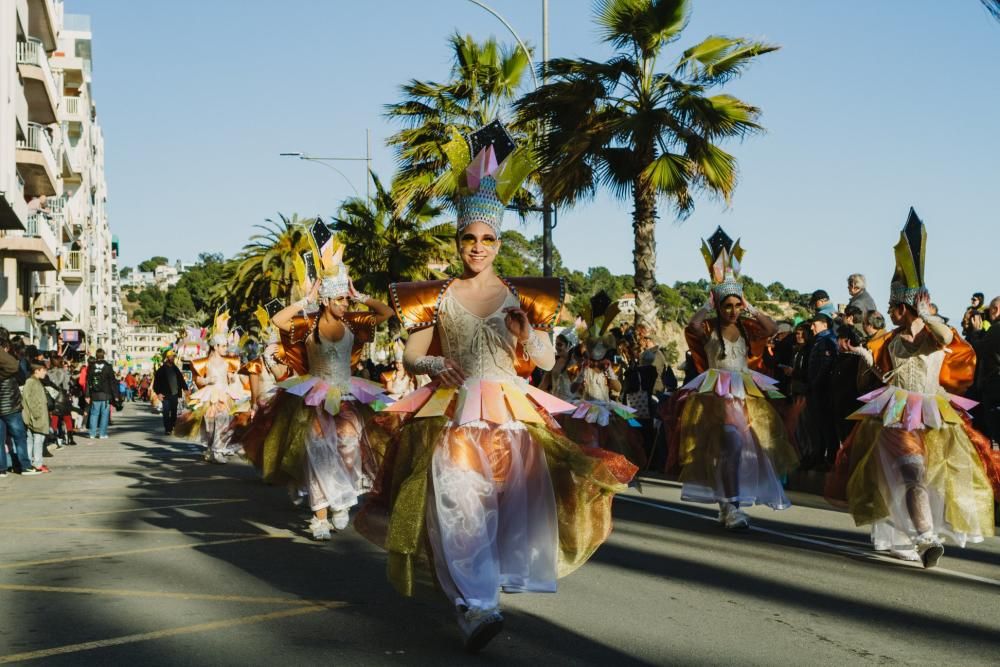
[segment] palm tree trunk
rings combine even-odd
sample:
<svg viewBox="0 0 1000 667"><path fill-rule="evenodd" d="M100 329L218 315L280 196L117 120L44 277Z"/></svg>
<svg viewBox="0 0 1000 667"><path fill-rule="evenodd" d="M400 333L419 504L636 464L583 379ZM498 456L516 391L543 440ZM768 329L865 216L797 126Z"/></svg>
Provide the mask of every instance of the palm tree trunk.
<svg viewBox="0 0 1000 667"><path fill-rule="evenodd" d="M634 264L635 302L635 326L642 324L654 328L657 320L657 308L654 292L656 284L655 276L656 260L656 241L655 237L656 207L655 194L652 188L637 178L633 187L634 206L633 217L634 243L633 258Z"/></svg>

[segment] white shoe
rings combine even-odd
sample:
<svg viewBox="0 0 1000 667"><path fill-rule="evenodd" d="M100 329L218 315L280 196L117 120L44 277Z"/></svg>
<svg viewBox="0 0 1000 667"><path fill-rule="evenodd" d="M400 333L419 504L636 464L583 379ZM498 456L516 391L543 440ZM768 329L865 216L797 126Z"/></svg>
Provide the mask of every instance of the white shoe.
<svg viewBox="0 0 1000 667"><path fill-rule="evenodd" d="M720 509L718 521L722 525L727 529L732 530L741 530L749 528L749 519L745 513L732 503L727 502L720 504Z"/></svg>
<svg viewBox="0 0 1000 667"><path fill-rule="evenodd" d="M346 529L350 520L349 510L345 509L332 511L332 526L338 531Z"/></svg>
<svg viewBox="0 0 1000 667"><path fill-rule="evenodd" d="M504 619L498 608L484 610L478 609L458 610L457 614L459 626L464 636L464 648L471 653L477 653L481 650L502 630Z"/></svg>
<svg viewBox="0 0 1000 667"><path fill-rule="evenodd" d="M916 538L916 552L925 569L929 569L935 567L944 553L944 548L938 537L932 533L928 532L921 535Z"/></svg>
<svg viewBox="0 0 1000 667"><path fill-rule="evenodd" d="M329 522L325 519L321 519L315 516L310 519L309 528L313 539L318 541L329 540L331 539L331 527Z"/></svg>
<svg viewBox="0 0 1000 667"><path fill-rule="evenodd" d="M891 548L884 551L885 553L890 556L897 559L909 562L921 562L921 558L916 549L912 548L904 549Z"/></svg>

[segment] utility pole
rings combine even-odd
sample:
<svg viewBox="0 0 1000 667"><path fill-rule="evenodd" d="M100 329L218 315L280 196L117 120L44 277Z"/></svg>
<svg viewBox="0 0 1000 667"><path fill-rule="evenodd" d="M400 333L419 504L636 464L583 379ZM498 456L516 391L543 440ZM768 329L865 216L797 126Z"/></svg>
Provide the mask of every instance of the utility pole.
<svg viewBox="0 0 1000 667"><path fill-rule="evenodd" d="M552 222L553 214L552 207L548 199L544 182L543 183L543 199L542 203L543 215L543 276L552 276L553 271L552 252ZM548 72L547 63L549 57L548 0L542 0L542 76L543 86L547 81ZM543 125L543 134L547 129Z"/></svg>

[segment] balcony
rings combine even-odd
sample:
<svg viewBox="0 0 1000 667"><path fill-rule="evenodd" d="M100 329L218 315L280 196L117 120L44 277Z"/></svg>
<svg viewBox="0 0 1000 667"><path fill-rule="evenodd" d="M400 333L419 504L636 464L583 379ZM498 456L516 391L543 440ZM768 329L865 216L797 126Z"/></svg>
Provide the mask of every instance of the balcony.
<svg viewBox="0 0 1000 667"><path fill-rule="evenodd" d="M43 45L45 51L53 51L57 45L57 30L63 21L63 13L61 4L57 6L52 0L27 0L28 12L28 34L41 39L37 40Z"/></svg>
<svg viewBox="0 0 1000 667"><path fill-rule="evenodd" d="M60 194L61 186L57 178L59 172L55 155L49 136L44 125L29 122L25 138L16 140L16 162L25 183L24 193L27 198L43 195L53 196Z"/></svg>
<svg viewBox="0 0 1000 667"><path fill-rule="evenodd" d="M82 282L84 277L83 266L83 252L78 250L72 250L65 255L60 272L60 276L64 282L69 283L75 282L76 283Z"/></svg>
<svg viewBox="0 0 1000 667"><path fill-rule="evenodd" d="M24 196L24 182L20 175L15 171L16 181L16 186L13 192L5 192L0 199L0 230L14 230L23 231L29 213Z"/></svg>
<svg viewBox="0 0 1000 667"><path fill-rule="evenodd" d="M44 322L56 322L63 319L62 298L61 288L50 286L43 286L40 291L33 300L32 309L36 320Z"/></svg>
<svg viewBox="0 0 1000 667"><path fill-rule="evenodd" d="M86 98L75 96L63 96L61 110L60 119L65 122L83 124L89 122L89 106Z"/></svg>
<svg viewBox="0 0 1000 667"><path fill-rule="evenodd" d="M28 105L28 121L47 124L56 122L59 105L60 85L49 66L48 57L41 41L33 37L16 44L16 59L19 73L24 83L24 90Z"/></svg>
<svg viewBox="0 0 1000 667"><path fill-rule="evenodd" d="M15 231L9 232L0 240L0 246L6 254L13 256L17 259L18 263L31 270L40 271L47 271L56 269L55 249L58 245L52 222L39 213L28 216L24 232Z"/></svg>

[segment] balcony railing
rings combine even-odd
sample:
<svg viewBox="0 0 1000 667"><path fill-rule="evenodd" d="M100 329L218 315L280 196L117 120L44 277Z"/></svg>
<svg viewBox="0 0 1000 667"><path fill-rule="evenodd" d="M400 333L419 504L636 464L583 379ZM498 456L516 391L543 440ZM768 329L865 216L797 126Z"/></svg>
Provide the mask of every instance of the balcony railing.
<svg viewBox="0 0 1000 667"><path fill-rule="evenodd" d="M70 115L78 115L80 112L80 98L76 96L64 96L63 98L64 108L65 112Z"/></svg>
<svg viewBox="0 0 1000 667"><path fill-rule="evenodd" d="M25 139L20 139L16 141L17 148L41 152L55 172L56 161L53 147L45 126L37 123L29 122L28 125Z"/></svg>
<svg viewBox="0 0 1000 667"><path fill-rule="evenodd" d="M69 251L66 260L65 266L63 270L67 272L74 272L78 273L82 272L83 258L83 252L78 250L76 251Z"/></svg>
<svg viewBox="0 0 1000 667"><path fill-rule="evenodd" d="M17 41L16 46L16 57L17 63L37 66L42 69L44 78L50 94L57 96L51 100L53 108L58 107L58 97L62 86L57 85L57 81L62 81L55 76L50 68L47 55L41 40L29 36L26 41Z"/></svg>
<svg viewBox="0 0 1000 667"><path fill-rule="evenodd" d="M42 238L48 238L48 234L46 234L46 228L53 239L56 235L53 222L40 213L30 214L27 220L25 229L23 236L27 237Z"/></svg>
<svg viewBox="0 0 1000 667"><path fill-rule="evenodd" d="M34 304L34 310L50 313L62 313L62 296L61 291L55 288L43 287L41 292L35 297Z"/></svg>

